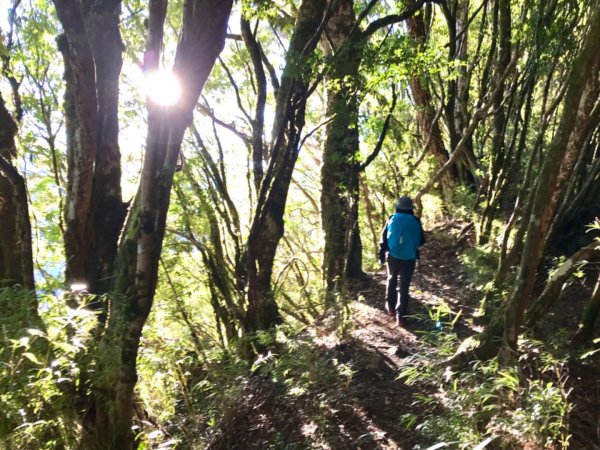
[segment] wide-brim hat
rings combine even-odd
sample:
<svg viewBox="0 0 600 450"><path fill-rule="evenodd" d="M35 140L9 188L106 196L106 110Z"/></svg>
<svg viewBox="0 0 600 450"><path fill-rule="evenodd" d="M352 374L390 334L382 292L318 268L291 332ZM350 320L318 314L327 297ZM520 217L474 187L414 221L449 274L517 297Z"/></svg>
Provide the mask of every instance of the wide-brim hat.
<svg viewBox="0 0 600 450"><path fill-rule="evenodd" d="M398 200L395 205L395 209L400 210L413 210L414 208L412 200L407 196L401 196Z"/></svg>

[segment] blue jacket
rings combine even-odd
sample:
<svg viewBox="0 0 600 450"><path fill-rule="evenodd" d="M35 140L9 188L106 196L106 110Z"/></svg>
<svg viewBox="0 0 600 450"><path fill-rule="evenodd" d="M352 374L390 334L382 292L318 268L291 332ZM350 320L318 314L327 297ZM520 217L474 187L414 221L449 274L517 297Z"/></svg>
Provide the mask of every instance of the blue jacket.
<svg viewBox="0 0 600 450"><path fill-rule="evenodd" d="M380 262L384 262L386 252L396 259L403 260L411 260L418 259L419 255L418 248L425 243L425 236L419 219L411 213L401 211L396 213L388 219L383 229L380 242L379 257Z"/></svg>

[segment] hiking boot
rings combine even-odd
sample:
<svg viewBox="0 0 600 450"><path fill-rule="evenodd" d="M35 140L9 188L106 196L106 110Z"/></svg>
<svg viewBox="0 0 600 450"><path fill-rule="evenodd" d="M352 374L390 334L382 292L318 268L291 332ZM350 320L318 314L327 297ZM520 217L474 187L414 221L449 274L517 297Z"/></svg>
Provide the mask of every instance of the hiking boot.
<svg viewBox="0 0 600 450"><path fill-rule="evenodd" d="M387 300L384 304L384 308L386 312L389 316L393 316L395 315L395 311L394 311L390 308L388 302L387 304Z"/></svg>
<svg viewBox="0 0 600 450"><path fill-rule="evenodd" d="M407 326L406 319L400 316L401 315L396 315L396 323L399 327L404 328Z"/></svg>

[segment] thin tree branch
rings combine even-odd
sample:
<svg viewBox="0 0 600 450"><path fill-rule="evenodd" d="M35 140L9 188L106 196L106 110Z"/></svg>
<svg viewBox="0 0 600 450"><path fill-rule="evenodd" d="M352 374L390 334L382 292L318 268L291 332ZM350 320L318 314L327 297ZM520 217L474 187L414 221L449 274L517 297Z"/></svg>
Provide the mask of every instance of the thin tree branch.
<svg viewBox="0 0 600 450"><path fill-rule="evenodd" d="M397 93L394 85L392 83L392 103L390 107L390 110L385 120L377 143L373 151L366 159L363 163L359 165L358 170L360 172L364 171L371 163L377 156L381 150L383 144L386 137L390 121L397 102Z"/></svg>
<svg viewBox="0 0 600 450"><path fill-rule="evenodd" d="M213 110L207 104L205 105L200 103L196 106L200 112L207 116L213 121L217 124L224 128L228 130L240 138L246 145L250 145L252 141L251 137L240 131L236 127L233 123L228 123L216 117ZM205 101L207 99L203 98Z"/></svg>
<svg viewBox="0 0 600 450"><path fill-rule="evenodd" d="M413 6L408 8L400 14L389 15L376 20L370 23L365 30L360 33L360 38L367 38L374 34L378 30L387 26L401 22L411 17L422 8L424 4L428 2L428 0L418 0ZM432 3L439 3L439 0L429 1Z"/></svg>
<svg viewBox="0 0 600 450"><path fill-rule="evenodd" d="M224 62L219 55L218 60L225 71L230 82L234 90L239 108L250 124L253 122L252 117L248 113L243 105L240 93L239 88L226 64Z"/></svg>

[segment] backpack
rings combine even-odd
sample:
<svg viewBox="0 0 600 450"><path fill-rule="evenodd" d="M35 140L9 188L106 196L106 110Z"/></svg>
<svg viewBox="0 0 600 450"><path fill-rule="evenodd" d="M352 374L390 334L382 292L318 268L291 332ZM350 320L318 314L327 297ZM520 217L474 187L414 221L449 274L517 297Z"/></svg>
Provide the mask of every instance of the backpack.
<svg viewBox="0 0 600 450"><path fill-rule="evenodd" d="M389 219L387 227L387 235L388 247L390 255L396 259L403 260L410 260L417 259L417 251L422 242L422 229L417 217L411 214L401 213L396 213Z"/></svg>

